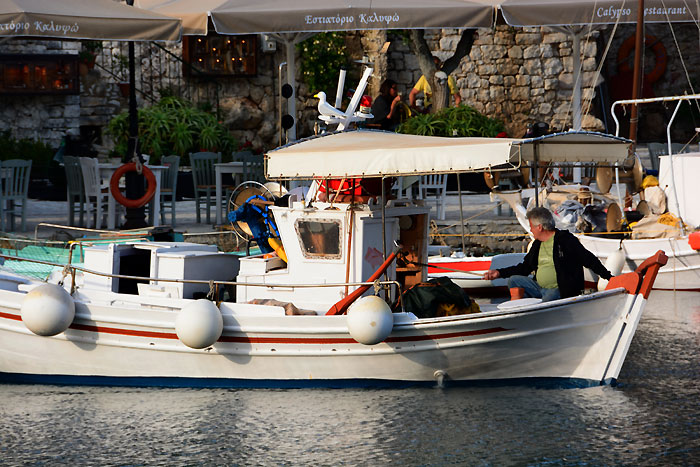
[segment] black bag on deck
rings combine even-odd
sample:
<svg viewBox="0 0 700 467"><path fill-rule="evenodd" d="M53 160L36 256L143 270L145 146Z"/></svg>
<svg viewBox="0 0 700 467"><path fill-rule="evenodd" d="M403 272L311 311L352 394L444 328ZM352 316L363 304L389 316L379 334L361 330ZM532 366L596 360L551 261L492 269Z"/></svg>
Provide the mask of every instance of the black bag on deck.
<svg viewBox="0 0 700 467"><path fill-rule="evenodd" d="M478 305L470 299L464 291L447 277L440 277L414 285L404 292L401 297L391 306L394 312L401 311L401 301L403 301L403 311L412 313L419 318L427 318L479 312Z"/></svg>

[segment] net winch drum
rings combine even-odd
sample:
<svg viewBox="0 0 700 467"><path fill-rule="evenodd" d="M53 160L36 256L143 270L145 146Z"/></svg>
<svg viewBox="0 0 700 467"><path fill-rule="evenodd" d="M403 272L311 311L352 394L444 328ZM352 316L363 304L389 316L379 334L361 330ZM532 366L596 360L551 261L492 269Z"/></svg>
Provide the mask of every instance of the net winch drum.
<svg viewBox="0 0 700 467"><path fill-rule="evenodd" d="M500 171L486 171L482 173L487 187L492 190L499 185L501 179L515 179L519 185L524 188L530 186L530 168L522 165L519 169Z"/></svg>
<svg viewBox="0 0 700 467"><path fill-rule="evenodd" d="M619 232L622 226L623 217L621 209L617 203L612 203L607 207L606 224L606 230L609 232Z"/></svg>
<svg viewBox="0 0 700 467"><path fill-rule="evenodd" d="M288 192L286 188L277 182L268 182L264 184L252 181L246 181L237 186L230 195L228 205L228 212L237 210L253 197L258 197L273 202L287 194ZM244 240L250 240L253 235L246 221L238 221L231 224L235 233Z"/></svg>
<svg viewBox="0 0 700 467"><path fill-rule="evenodd" d="M632 189L628 190L633 193L637 193L641 190L641 186L644 175L642 165L639 159L635 157L635 163L631 170L625 171L621 167L618 174L620 183L625 183ZM596 183L600 192L604 194L609 192L615 179L614 168L610 167L596 167Z"/></svg>

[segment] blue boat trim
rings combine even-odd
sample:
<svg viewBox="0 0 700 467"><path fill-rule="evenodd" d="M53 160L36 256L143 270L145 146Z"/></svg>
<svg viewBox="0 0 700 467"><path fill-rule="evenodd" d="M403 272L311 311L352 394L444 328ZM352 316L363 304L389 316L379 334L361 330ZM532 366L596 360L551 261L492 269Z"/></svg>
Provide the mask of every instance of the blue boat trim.
<svg viewBox="0 0 700 467"><path fill-rule="evenodd" d="M32 384L137 387L190 388L244 388L279 389L338 388L396 388L419 387L437 387L435 380L422 381L406 381L375 379L315 379L293 380L217 378L157 377L131 377L52 375L46 375L0 372L0 384ZM464 381L444 380L444 387L488 387L521 386L548 389L585 388L601 386L601 381L576 378L553 378L520 378ZM616 385L615 379L605 381L606 384Z"/></svg>

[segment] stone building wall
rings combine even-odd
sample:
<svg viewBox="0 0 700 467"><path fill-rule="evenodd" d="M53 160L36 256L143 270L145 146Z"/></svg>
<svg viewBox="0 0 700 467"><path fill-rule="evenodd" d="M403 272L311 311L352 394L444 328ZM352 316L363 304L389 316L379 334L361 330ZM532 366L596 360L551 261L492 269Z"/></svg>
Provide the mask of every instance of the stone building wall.
<svg viewBox="0 0 700 467"><path fill-rule="evenodd" d="M493 29L480 29L473 48L454 73L464 103L471 105L486 115L503 120L511 136L521 136L529 123L544 121L556 128L569 128L572 123L571 100L573 85L571 42L567 35L542 28L518 28L499 26ZM160 89L169 88L191 100L219 107L222 121L240 142L251 142L255 148L269 149L279 145L279 64L286 60L284 46L278 43L276 52L258 52L257 76L251 77L226 77L208 81L183 75L182 64L172 57L182 57L182 44L169 44L167 49L171 55L150 44L136 44L138 103L143 106L158 98ZM11 129L15 137L41 139L56 146L67 132L77 133L82 128L103 128L113 116L127 109L128 100L120 94L117 75L108 74L114 56L125 54L126 44L106 43L96 68L81 78L81 94L73 96L2 96L3 111L0 115L0 130ZM389 31L365 31L348 34L348 54L353 65L348 74L346 90L356 87L362 67L354 61L366 56L375 68L367 93L376 97L381 82L388 77L399 83L399 90L406 97L421 74L417 60L399 34ZM617 50L625 39L634 33L634 25L620 25L605 56L606 46L612 27L598 31L582 41L583 103L587 114L582 121L585 129L603 130L603 107L596 101L590 105L597 68L602 68L605 107L610 105L611 89L617 67ZM690 92L686 77L695 79L700 59L697 49L697 28L693 25L648 25L647 31L661 40L670 59L664 77L650 87L657 96ZM30 41L10 40L3 44L2 53L78 53L81 44L76 41ZM298 83L298 137L311 136L317 117L316 100L303 82ZM639 133L642 140L659 139L669 112L664 106L643 110ZM459 30L431 30L425 32L431 49L443 59L452 54L460 36ZM681 46L684 61L679 60L675 42ZM386 40L391 44L385 54L380 52ZM654 55L647 54L647 67L652 66ZM106 137L104 153L111 143ZM335 88L325 92L335 96Z"/></svg>
<svg viewBox="0 0 700 467"><path fill-rule="evenodd" d="M53 146L57 146L68 130L78 133L80 124L80 96L76 95L0 95L2 111L0 115L0 131L10 130L15 139L23 139L42 140ZM8 40L2 44L0 51L4 54L77 54L80 46L79 42L60 41Z"/></svg>
<svg viewBox="0 0 700 467"><path fill-rule="evenodd" d="M472 106L487 116L502 119L510 135L521 136L529 123L544 121L557 128L567 128L572 125L571 102L573 83L571 43L563 33L550 32L542 28L515 28L500 26L494 29L481 29L470 53L453 73L464 103ZM417 59L411 52L405 40L395 33L383 31L370 31L363 33L365 52L375 64L375 72L370 84L369 95L376 96L381 82L388 77L396 81L405 100L421 74ZM425 36L432 51L443 60L452 55L461 35L459 29L427 30ZM582 96L590 98L594 94L592 86L596 64L596 49L595 36L581 45L584 86ZM602 123L592 115L583 119L584 129L602 130ZM313 118L314 99L309 102L304 119ZM378 53L386 39L392 43L384 57Z"/></svg>
<svg viewBox="0 0 700 467"><path fill-rule="evenodd" d="M256 148L272 148L278 145L277 123L278 117L278 64L284 61L284 47L278 45L277 50L269 53L258 51L257 75L250 77L217 77L213 78L199 77L194 73L188 74L183 71L183 62L172 57L182 57L182 44L167 44L164 48L148 44L136 44L135 51L137 64L136 77L138 106L146 106L159 99L162 90L184 98L199 106L219 109L221 122L226 126L240 143L249 142ZM113 42L107 52L107 57L101 60L109 61L109 56L126 54L126 45ZM126 111L128 103L127 99L121 99L121 111Z"/></svg>

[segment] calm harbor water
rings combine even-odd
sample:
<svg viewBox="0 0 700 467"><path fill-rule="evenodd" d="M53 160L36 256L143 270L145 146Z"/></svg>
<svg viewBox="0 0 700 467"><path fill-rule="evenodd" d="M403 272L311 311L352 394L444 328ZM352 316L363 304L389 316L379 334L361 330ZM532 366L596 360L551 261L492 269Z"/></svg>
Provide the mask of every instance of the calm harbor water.
<svg viewBox="0 0 700 467"><path fill-rule="evenodd" d="M507 387L432 389L263 390L70 387L34 385L0 385L0 464L165 465L529 465L700 465L700 294L667 295L652 297L621 373L618 386L581 389L540 389L532 387Z"/></svg>

